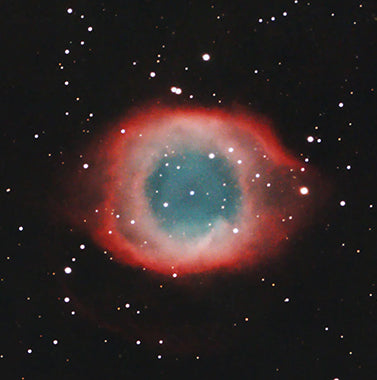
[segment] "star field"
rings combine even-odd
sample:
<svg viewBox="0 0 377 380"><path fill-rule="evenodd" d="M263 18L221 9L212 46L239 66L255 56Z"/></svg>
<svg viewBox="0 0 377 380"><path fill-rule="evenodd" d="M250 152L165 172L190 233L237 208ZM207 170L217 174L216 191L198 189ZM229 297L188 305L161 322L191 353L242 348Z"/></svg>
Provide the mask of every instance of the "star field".
<svg viewBox="0 0 377 380"><path fill-rule="evenodd" d="M377 8L373 1L325 2L306 1L238 2L195 2L120 1L115 0L53 4L5 4L1 35L6 36L2 49L2 125L1 152L2 248L0 271L1 310L0 379L44 379L171 378L175 377L338 380L375 378L376 338L376 149L376 47L375 36ZM267 119L273 145L258 143L241 133L221 140L209 127L198 127L196 135L178 150L170 128L168 138L144 124L130 125L133 116L164 109L218 112L251 125L245 114ZM211 237L221 219L230 242L226 251L249 259L189 272L169 261L177 247L188 256L194 239ZM119 236L125 238L139 256L120 259ZM170 249L164 270L155 266L161 247ZM212 252L224 252L223 240L217 240ZM250 233L259 237L250 254Z"/></svg>

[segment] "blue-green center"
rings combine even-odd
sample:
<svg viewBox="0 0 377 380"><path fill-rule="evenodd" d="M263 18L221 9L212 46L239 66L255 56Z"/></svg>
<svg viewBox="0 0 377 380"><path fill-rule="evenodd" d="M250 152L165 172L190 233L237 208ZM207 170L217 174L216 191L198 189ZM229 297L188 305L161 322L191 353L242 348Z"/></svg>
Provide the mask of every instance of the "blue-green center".
<svg viewBox="0 0 377 380"><path fill-rule="evenodd" d="M234 221L241 203L241 192L237 180L234 176L232 167L224 157L220 157L214 154L204 154L198 151L188 150L181 153L168 154L158 162L154 170L146 180L145 193L152 211L161 228L175 237L190 238L207 234L215 225L216 221L223 219L231 223Z"/></svg>

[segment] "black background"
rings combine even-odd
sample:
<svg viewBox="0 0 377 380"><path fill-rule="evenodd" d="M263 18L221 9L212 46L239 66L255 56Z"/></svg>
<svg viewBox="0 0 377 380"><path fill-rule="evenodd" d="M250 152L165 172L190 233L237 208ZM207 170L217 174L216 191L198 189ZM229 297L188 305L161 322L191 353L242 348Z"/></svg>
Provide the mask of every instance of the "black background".
<svg viewBox="0 0 377 380"><path fill-rule="evenodd" d="M214 2L129 0L125 1L37 2L9 2L2 11L1 32L1 203L1 300L0 379L218 378L293 379L374 379L377 367L376 272L376 101L376 36L377 6L371 1L318 1ZM250 272L207 274L173 281L138 269L124 267L109 260L98 247L60 217L50 205L59 198L69 172L73 178L83 165L78 153L102 135L107 124L132 107L158 103L229 108L238 103L272 119L285 146L297 156L308 157L334 191L311 227L300 233L288 247L289 253L275 259L267 259ZM170 86L182 87L182 95L171 94ZM70 276L63 272L68 264L74 269ZM212 55L209 62L202 61L203 52ZM307 143L310 134L322 142Z"/></svg>

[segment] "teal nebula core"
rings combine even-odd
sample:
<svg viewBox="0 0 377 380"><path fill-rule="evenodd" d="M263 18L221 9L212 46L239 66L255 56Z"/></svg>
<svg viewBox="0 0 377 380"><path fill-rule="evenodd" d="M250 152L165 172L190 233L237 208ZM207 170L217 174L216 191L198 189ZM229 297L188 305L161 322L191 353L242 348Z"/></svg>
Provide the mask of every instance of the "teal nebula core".
<svg viewBox="0 0 377 380"><path fill-rule="evenodd" d="M219 219L234 223L241 204L242 194L239 184L234 175L234 170L225 157L216 156L211 159L208 154L193 150L187 150L180 153L175 153L161 159L156 165L153 171L146 181L145 186L145 194L149 202L153 215L161 228L174 237L189 238L195 238L209 233Z"/></svg>

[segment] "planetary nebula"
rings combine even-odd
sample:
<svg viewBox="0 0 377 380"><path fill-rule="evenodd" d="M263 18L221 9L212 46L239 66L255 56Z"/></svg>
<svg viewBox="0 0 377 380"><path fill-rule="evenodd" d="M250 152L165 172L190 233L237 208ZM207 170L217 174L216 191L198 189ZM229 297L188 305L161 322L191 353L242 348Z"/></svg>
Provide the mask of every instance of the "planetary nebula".
<svg viewBox="0 0 377 380"><path fill-rule="evenodd" d="M315 173L307 168L303 157L297 158L287 153L275 136L268 121L240 110L229 112L217 109L152 107L134 112L109 127L105 136L89 148L85 157L88 163L75 180L79 183L75 196L79 202L72 215L78 225L87 232L96 243L118 261L128 265L137 266L177 277L182 274L207 271L219 268L247 267L277 251L282 240L289 240L293 232L307 221L317 182Z"/></svg>

